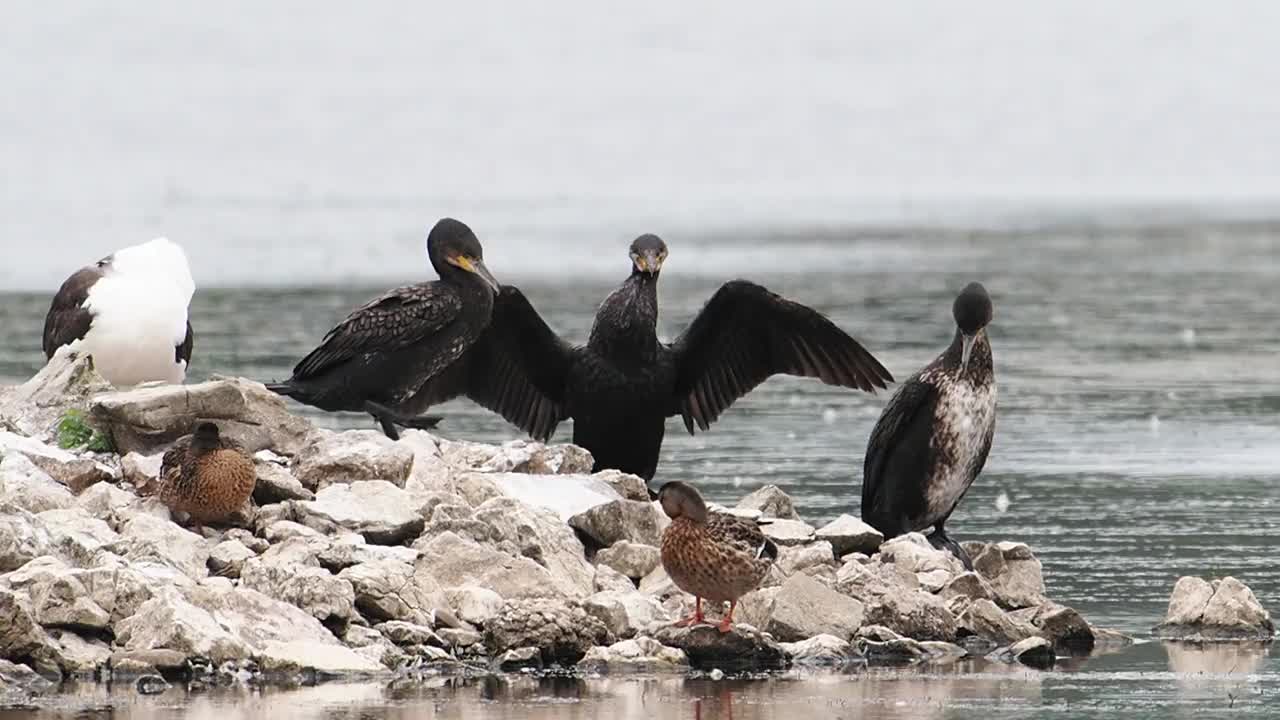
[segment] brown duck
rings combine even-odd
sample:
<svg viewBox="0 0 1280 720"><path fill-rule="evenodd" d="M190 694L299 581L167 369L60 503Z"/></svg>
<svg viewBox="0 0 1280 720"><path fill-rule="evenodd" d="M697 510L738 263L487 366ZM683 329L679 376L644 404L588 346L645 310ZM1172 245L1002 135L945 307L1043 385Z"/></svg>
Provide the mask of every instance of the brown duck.
<svg viewBox="0 0 1280 720"><path fill-rule="evenodd" d="M778 555L777 546L764 535L753 520L719 512L709 511L699 491L691 485L675 481L664 484L657 497L672 523L662 534L661 559L664 568L678 587L694 595L696 600L694 614L676 624L684 626L705 622L701 605L703 598L718 606L727 601L731 607L718 626L723 633L731 629L737 600L760 584Z"/></svg>
<svg viewBox="0 0 1280 720"><path fill-rule="evenodd" d="M170 510L188 514L194 523L201 524L222 521L245 505L252 493L256 482L256 469L250 457L232 441L221 438L218 427L210 422L199 423L193 434L180 438L162 457L160 499Z"/></svg>

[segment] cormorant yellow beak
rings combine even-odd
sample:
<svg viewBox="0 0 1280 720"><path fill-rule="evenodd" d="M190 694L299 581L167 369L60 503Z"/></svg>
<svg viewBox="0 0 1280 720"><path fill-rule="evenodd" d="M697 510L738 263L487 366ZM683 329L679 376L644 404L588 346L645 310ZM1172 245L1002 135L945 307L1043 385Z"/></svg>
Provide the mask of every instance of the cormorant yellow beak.
<svg viewBox="0 0 1280 720"><path fill-rule="evenodd" d="M482 260L463 255L449 257L448 262L468 272L478 275L496 293L500 291L500 284L484 264Z"/></svg>

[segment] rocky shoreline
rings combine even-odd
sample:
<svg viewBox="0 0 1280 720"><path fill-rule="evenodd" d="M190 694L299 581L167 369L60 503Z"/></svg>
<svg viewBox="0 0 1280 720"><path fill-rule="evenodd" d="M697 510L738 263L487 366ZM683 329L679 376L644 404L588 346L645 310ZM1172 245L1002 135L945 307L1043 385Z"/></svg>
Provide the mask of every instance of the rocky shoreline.
<svg viewBox="0 0 1280 720"><path fill-rule="evenodd" d="M590 474L591 457L579 447L516 441L497 446L447 440L416 430L394 442L373 431L328 432L288 413L281 399L255 382L229 377L195 385L113 390L93 372L91 360L62 351L30 382L0 392L0 686L35 692L66 678L135 682L140 692L162 691L168 683L309 682L330 678L560 668L586 672L762 671L790 667L943 664L974 657L1049 669L1060 656L1090 654L1097 646L1131 642L1048 597L1039 559L1021 542L966 543L974 572L914 533L885 542L876 530L847 514L819 529L803 521L787 494L772 485L751 493L731 510L774 520L764 528L780 547L780 558L761 588L742 599L733 632L671 626L693 603L661 570L657 547L667 517L651 502L641 479L615 472ZM212 420L253 454L259 471L254 505L228 527L188 530L151 496L164 446L187 432L196 419ZM1194 639L1270 639L1275 628L1248 588L1229 578L1214 585L1184 577L1158 635ZM85 442L80 448L57 447L69 435Z"/></svg>

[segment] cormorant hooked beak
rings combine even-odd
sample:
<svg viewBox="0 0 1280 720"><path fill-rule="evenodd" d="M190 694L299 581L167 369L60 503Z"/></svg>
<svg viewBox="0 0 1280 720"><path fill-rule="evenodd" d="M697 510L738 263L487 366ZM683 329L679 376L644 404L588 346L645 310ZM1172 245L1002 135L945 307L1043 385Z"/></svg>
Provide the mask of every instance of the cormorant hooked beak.
<svg viewBox="0 0 1280 720"><path fill-rule="evenodd" d="M485 265L481 259L460 255L449 259L450 263L478 276L492 289L495 294L500 292L501 288L499 283Z"/></svg>
<svg viewBox="0 0 1280 720"><path fill-rule="evenodd" d="M666 255L664 252L654 249L647 249L632 255L634 266L638 272L655 274L660 271Z"/></svg>
<svg viewBox="0 0 1280 720"><path fill-rule="evenodd" d="M962 334L962 347L961 370L966 370L976 339L976 332L974 335Z"/></svg>

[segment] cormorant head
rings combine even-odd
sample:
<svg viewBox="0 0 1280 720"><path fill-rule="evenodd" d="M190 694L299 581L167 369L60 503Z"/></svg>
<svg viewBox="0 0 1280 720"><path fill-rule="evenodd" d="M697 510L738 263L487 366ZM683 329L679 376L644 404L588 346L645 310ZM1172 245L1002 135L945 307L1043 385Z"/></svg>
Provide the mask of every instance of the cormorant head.
<svg viewBox="0 0 1280 720"><path fill-rule="evenodd" d="M957 297L953 305L953 315L962 337L962 349L961 368L966 368L974 342L979 333L988 325L993 316L993 304L984 286L976 282L972 282L965 287Z"/></svg>
<svg viewBox="0 0 1280 720"><path fill-rule="evenodd" d="M217 425L211 422L201 422L196 427L192 437L191 447L195 449L207 450L217 448L220 443L220 434Z"/></svg>
<svg viewBox="0 0 1280 720"><path fill-rule="evenodd" d="M707 519L708 509L698 490L691 485L677 481L671 481L663 485L658 494L658 499L665 513L672 519L683 517L696 522L705 523Z"/></svg>
<svg viewBox="0 0 1280 720"><path fill-rule="evenodd" d="M500 291L500 285L484 264L483 259L483 251L479 241L469 227L463 223L451 218L444 218L437 222L430 232L428 238L428 255L436 271L443 279L448 275L455 275L453 267L477 277L496 294Z"/></svg>
<svg viewBox="0 0 1280 720"><path fill-rule="evenodd" d="M650 234L645 234L635 238L630 247L630 254L633 264L633 272L640 273L656 277L660 271L668 253L667 247L664 241L656 235Z"/></svg>

